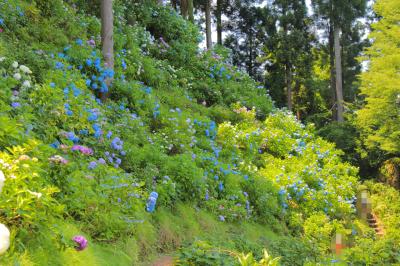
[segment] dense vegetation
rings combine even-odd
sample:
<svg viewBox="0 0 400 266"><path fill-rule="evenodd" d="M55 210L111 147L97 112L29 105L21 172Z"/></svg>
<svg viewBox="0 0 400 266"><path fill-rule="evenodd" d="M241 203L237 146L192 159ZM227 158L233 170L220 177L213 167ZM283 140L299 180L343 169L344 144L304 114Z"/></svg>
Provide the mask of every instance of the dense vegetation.
<svg viewBox="0 0 400 266"><path fill-rule="evenodd" d="M179 14L171 5L161 5L155 1L114 1L114 69L107 68L102 55L100 7L87 1L3 0L0 6L0 265L146 265L162 254L172 254L178 265L313 265L321 264L384 265L400 263L399 245L399 192L385 185L372 182L361 184L357 163L365 163L370 167L382 167L382 175L392 177L398 166L399 79L398 30L399 5L396 1L382 0L376 3L376 12L381 17L374 27L374 43L366 52L371 67L360 77L366 104L345 122L323 127L299 119L308 114L314 123L320 109L327 111L326 106L305 109L293 101L293 111L303 110L297 118L276 99L272 99L264 85L251 71L247 73L233 63L241 57L221 45L204 51L198 48L202 38L197 25ZM326 84L320 80L306 80L308 71L324 75L323 63L320 67L308 65L310 58L292 58L306 52L309 47L282 47L279 43L286 43L286 33L276 33L263 49L271 53L262 60L276 59L269 67L281 70L288 66L301 72L270 72L266 80L273 80L281 74L294 76L294 82L304 89L306 84ZM356 214L357 193L364 189L370 190L374 211L382 221L386 233L380 237ZM332 236L339 233L348 241L348 248L339 256L331 251ZM335 142L340 149L320 136ZM279 80L270 87L277 89ZM287 48L294 53L285 55ZM389 83L381 78L388 75ZM383 90L386 98L379 97Z"/></svg>

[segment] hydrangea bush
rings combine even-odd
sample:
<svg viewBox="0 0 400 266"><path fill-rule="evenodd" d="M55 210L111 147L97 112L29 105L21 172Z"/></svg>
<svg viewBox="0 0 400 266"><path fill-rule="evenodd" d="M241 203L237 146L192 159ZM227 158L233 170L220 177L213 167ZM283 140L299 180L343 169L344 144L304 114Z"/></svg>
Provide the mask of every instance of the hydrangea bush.
<svg viewBox="0 0 400 266"><path fill-rule="evenodd" d="M0 148L0 169L5 177L0 176L0 207L3 211L0 221L16 231L17 241L24 240L17 234L25 229L32 233L40 225L56 231L53 220L68 219L79 225L86 234L96 241L110 243L133 236L139 231L138 224L149 223L160 208L173 210L181 202L206 210L222 223L250 221L270 225L278 230L300 235L305 232L310 239L318 233L312 228L303 228L314 219L332 225L342 225L343 220L353 213L357 170L339 159L340 152L330 144L314 136L312 128L303 126L291 114L273 109L273 104L265 89L226 62L226 51L202 52L198 50L199 35L197 29L170 9L116 1L115 11L118 18L115 33L115 71L105 69L101 55L98 17L78 15L76 7L64 1L36 1L31 5L18 0L0 4L0 12L4 30L0 40L0 69ZM76 248L81 251L87 247L86 239L77 234ZM11 40L16 37L27 47L19 51ZM110 98L102 102L98 96L108 91ZM131 4L135 6L133 15L126 13ZM113 77L112 86L107 86L105 79ZM13 18L18 6L22 13ZM52 18L54 30L48 29ZM64 34L64 27L72 29ZM50 19L44 19L43 14L48 14ZM35 24L35 18L42 18ZM7 51L18 50L15 54Z"/></svg>

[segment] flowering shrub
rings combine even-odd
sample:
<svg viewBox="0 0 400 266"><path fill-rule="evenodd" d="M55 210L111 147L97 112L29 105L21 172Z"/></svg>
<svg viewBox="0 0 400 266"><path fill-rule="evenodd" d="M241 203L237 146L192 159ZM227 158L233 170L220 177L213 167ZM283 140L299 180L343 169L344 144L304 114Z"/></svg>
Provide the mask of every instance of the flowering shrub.
<svg viewBox="0 0 400 266"><path fill-rule="evenodd" d="M6 223L11 226L26 227L34 227L40 224L47 224L52 217L47 217L47 212L52 212L54 217L60 214L63 208L54 198L54 194L59 191L56 187L46 184L43 168L47 163L40 160L38 158L27 155L38 147L38 143L32 142L23 146L10 147L8 152L0 152L0 169L4 178L4 185L0 197L0 207L3 211L3 218Z"/></svg>
<svg viewBox="0 0 400 266"><path fill-rule="evenodd" d="M0 4L0 54L0 82L0 197L1 221L15 233L16 248L11 251L24 253L30 247L23 242L32 233L55 232L60 243L66 242L57 233L57 220L65 219L79 227L95 242L121 243L135 236L143 236L138 243L143 250L158 250L163 247L146 247L146 242L155 244L157 237L153 231L148 235L139 233L153 227L159 210L174 210L182 201L201 211L208 211L216 220L217 225L247 221L267 224L278 231L304 235L305 240L315 240L315 253L326 254L328 236L337 228L349 234L343 220L354 212L354 188L357 184L356 169L339 160L340 153L330 144L315 137L312 128L303 126L291 114L280 111L272 112L273 104L265 89L227 63L227 50L202 52L198 50L199 34L195 26L183 19L169 7L154 6L153 1L115 1L115 67L113 71L104 66L100 49L100 19L89 15L92 1L27 1L15 0ZM195 263L201 261L211 263L234 262L233 258L214 252L207 252L207 246L200 243L182 251L184 261ZM293 265L306 261L300 255L312 253L303 242L288 238L287 256L280 261ZM84 250L88 243L85 237L78 235L73 238L76 250ZM270 250L277 256L284 243L279 243ZM98 95L109 91L109 98L102 102ZM113 77L111 87L104 81ZM232 240L238 247L243 241Z"/></svg>
<svg viewBox="0 0 400 266"><path fill-rule="evenodd" d="M338 151L334 150L333 146L315 137L289 114L279 112L272 115L263 123L254 120L255 114L254 110L250 111L241 108L236 110L243 115L243 122L236 125L225 123L220 126L218 130L217 141L223 145L226 143L229 150L245 160L241 165L240 170L253 174L257 174L271 181L279 190L279 200L283 209L308 215L320 210L334 218L337 214L349 214L354 213L355 209L354 201L355 197L354 187L357 183L356 176L356 169L340 162Z"/></svg>
<svg viewBox="0 0 400 266"><path fill-rule="evenodd" d="M3 224L0 224L0 255L4 254L6 252L10 245L10 232L8 228Z"/></svg>

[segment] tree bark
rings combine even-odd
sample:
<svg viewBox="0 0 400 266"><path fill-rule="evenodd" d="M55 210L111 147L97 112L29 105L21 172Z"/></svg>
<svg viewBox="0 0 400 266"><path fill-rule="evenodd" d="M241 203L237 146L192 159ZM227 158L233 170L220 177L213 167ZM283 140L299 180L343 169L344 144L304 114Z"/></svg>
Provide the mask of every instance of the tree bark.
<svg viewBox="0 0 400 266"><path fill-rule="evenodd" d="M337 108L336 103L337 99L336 94L336 87L335 66L335 62L334 41L334 36L333 23L334 22L330 21L329 30L329 49L330 69L330 86L332 94L332 99L331 103L332 107L332 118L333 120L337 120Z"/></svg>
<svg viewBox="0 0 400 266"><path fill-rule="evenodd" d="M194 9L193 0L187 0L188 2L188 10L189 22L190 20L193 24L194 22Z"/></svg>
<svg viewBox="0 0 400 266"><path fill-rule="evenodd" d="M105 68L114 71L114 51L113 44L114 46L113 37L113 13L112 0L101 0L101 32L102 48L102 52L105 63ZM108 97L108 92L101 92L100 96L103 101ZM108 88L109 88L112 82L112 78L108 77L105 81Z"/></svg>
<svg viewBox="0 0 400 266"><path fill-rule="evenodd" d="M217 43L218 45L222 45L222 0L217 0L216 18L217 20Z"/></svg>
<svg viewBox="0 0 400 266"><path fill-rule="evenodd" d="M293 107L292 96L292 73L291 68L289 64L287 64L286 67L286 76L285 81L286 79L287 95L287 106L290 111L292 111Z"/></svg>
<svg viewBox="0 0 400 266"><path fill-rule="evenodd" d="M337 107L337 121L339 122L343 122L344 120L343 114L344 110L343 103L342 72L341 52L340 41L340 31L341 31L340 27L336 26L334 29L334 35L335 59L336 81L336 85Z"/></svg>
<svg viewBox="0 0 400 266"><path fill-rule="evenodd" d="M212 47L212 42L211 25L211 0L206 0L205 10L206 22L206 39L207 49L211 49Z"/></svg>
<svg viewBox="0 0 400 266"><path fill-rule="evenodd" d="M181 0L181 4L180 7L181 11L181 15L183 18L187 20L188 18L188 0Z"/></svg>
<svg viewBox="0 0 400 266"><path fill-rule="evenodd" d="M254 78L254 72L253 74L254 64L254 58L253 60L254 55L253 50L253 33L252 29L250 29L249 36L249 54L249 59L248 72L250 76Z"/></svg>

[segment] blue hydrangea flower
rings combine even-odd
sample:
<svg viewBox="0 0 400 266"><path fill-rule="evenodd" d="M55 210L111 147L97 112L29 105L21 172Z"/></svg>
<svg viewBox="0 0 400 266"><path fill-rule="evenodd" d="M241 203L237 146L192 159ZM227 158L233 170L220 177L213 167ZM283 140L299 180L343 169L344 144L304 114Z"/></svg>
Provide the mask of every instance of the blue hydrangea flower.
<svg viewBox="0 0 400 266"><path fill-rule="evenodd" d="M11 105L12 108L17 108L21 106L22 105L18 102L12 102Z"/></svg>
<svg viewBox="0 0 400 266"><path fill-rule="evenodd" d="M219 185L218 187L221 192L224 190L224 186L222 180L221 182L220 180Z"/></svg>
<svg viewBox="0 0 400 266"><path fill-rule="evenodd" d="M92 67L92 63L93 64L91 59L87 59L86 61L86 65L90 67L91 65Z"/></svg>
<svg viewBox="0 0 400 266"><path fill-rule="evenodd" d="M122 150L123 148L123 141L119 138L117 137L113 139L111 145L112 148L116 150Z"/></svg>
<svg viewBox="0 0 400 266"><path fill-rule="evenodd" d="M92 161L91 163L90 161L88 168L91 170L95 168L96 168L97 164L96 161Z"/></svg>
<svg viewBox="0 0 400 266"><path fill-rule="evenodd" d="M150 193L146 206L146 211L150 212L154 212L158 196L158 193L153 191L153 192Z"/></svg>
<svg viewBox="0 0 400 266"><path fill-rule="evenodd" d="M58 69L62 69L64 67L63 63L59 62L56 62L55 68Z"/></svg>

